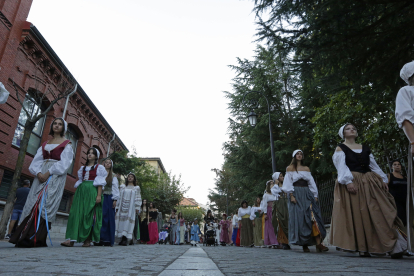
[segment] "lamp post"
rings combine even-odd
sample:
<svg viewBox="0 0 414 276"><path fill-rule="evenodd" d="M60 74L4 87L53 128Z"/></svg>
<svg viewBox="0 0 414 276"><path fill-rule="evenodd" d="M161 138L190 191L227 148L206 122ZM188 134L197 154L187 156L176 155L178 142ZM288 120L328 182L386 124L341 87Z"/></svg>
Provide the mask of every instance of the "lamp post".
<svg viewBox="0 0 414 276"><path fill-rule="evenodd" d="M271 122L270 111L270 107L269 102L267 98L262 92L256 91L249 91L244 95L242 103L243 104L245 103L245 99L247 95L251 93L255 93L259 94L263 97L265 98L267 105L268 109L269 121L270 143L271 147L272 169L274 174L276 171L276 162L274 148L274 142L273 138ZM247 117L251 126L255 127L257 123L257 116L255 112L254 111L258 106L258 101L251 100L250 102L250 106L245 106L251 109L250 113Z"/></svg>

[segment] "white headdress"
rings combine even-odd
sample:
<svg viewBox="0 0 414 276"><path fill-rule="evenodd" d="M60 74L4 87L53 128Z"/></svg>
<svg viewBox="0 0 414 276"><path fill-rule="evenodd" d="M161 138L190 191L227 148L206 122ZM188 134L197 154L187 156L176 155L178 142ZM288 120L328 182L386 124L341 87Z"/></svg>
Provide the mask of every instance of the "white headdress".
<svg viewBox="0 0 414 276"><path fill-rule="evenodd" d="M272 175L272 179L275 180L277 180L279 177L281 173L282 172L276 172Z"/></svg>
<svg viewBox="0 0 414 276"><path fill-rule="evenodd" d="M302 152L303 158L304 156L303 151L299 149L297 150L295 150L292 155L293 159L298 152Z"/></svg>
<svg viewBox="0 0 414 276"><path fill-rule="evenodd" d="M350 123L346 123L346 124L342 126L339 130L338 134L343 140L344 138L344 128L348 125L352 125Z"/></svg>
<svg viewBox="0 0 414 276"><path fill-rule="evenodd" d="M413 61L404 65L400 72L400 76L408 85L409 83L409 78L413 76L414 74L414 61Z"/></svg>
<svg viewBox="0 0 414 276"><path fill-rule="evenodd" d="M97 148L91 147L88 149L88 153L90 149L95 149L97 153L97 158L99 161L100 154L99 150Z"/></svg>
<svg viewBox="0 0 414 276"><path fill-rule="evenodd" d="M52 127L53 129L53 124L55 121L55 120L59 119L63 121L64 125L64 135L67 131L68 126L67 128L67 123L63 118L59 117L56 117L58 118L55 118L52 122L50 126L50 128L51 132L53 130Z"/></svg>

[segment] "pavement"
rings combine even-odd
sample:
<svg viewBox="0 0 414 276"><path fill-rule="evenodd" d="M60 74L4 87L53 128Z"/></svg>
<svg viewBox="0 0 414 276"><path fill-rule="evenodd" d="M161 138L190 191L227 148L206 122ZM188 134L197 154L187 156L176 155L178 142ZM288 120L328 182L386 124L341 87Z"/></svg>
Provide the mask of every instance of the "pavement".
<svg viewBox="0 0 414 276"><path fill-rule="evenodd" d="M128 275L157 275L164 276L189 275L193 276L244 275L354 275L414 275L414 257L406 257L402 259L394 260L389 257L378 257L362 258L355 254L340 252L331 247L329 252L321 253L316 253L315 248L311 248L311 253L303 253L301 247L292 246L292 250L282 250L262 248L246 248L229 246L206 247L202 246L192 247L188 245L175 246L167 245L143 245L104 247L94 247L84 248L78 243L72 249L60 246L61 240L53 240L53 246L42 248L16 248L6 241L0 241L0 275Z"/></svg>

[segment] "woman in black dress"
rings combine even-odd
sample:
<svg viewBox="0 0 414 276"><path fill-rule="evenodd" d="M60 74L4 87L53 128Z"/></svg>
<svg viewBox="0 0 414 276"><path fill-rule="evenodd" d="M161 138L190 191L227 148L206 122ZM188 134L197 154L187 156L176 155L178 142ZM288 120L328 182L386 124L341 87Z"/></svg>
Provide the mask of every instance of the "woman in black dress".
<svg viewBox="0 0 414 276"><path fill-rule="evenodd" d="M141 208L140 221L141 221L140 228L140 237L141 243L147 243L150 239L149 240L148 221L148 217L147 219L148 213L147 200L145 199L143 199Z"/></svg>
<svg viewBox="0 0 414 276"><path fill-rule="evenodd" d="M402 170L401 164L399 160L394 160L392 163L392 173L388 175L388 185L389 191L394 197L397 208L397 215L402 221L405 227L407 223L406 212L407 187L407 178L401 174Z"/></svg>

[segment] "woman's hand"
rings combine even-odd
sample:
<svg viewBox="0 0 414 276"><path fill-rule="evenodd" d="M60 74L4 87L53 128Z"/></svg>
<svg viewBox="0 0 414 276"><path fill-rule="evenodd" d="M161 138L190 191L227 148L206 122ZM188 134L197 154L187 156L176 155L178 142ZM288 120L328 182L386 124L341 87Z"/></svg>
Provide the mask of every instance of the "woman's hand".
<svg viewBox="0 0 414 276"><path fill-rule="evenodd" d="M388 183L383 183L383 187L385 191L386 190L388 193L389 191Z"/></svg>
<svg viewBox="0 0 414 276"><path fill-rule="evenodd" d="M255 223L256 222L252 221L253 227L255 227Z"/></svg>
<svg viewBox="0 0 414 276"><path fill-rule="evenodd" d="M241 228L242 224L243 223L239 222L239 228Z"/></svg>
<svg viewBox="0 0 414 276"><path fill-rule="evenodd" d="M315 201L318 202L318 198L316 197L315 196Z"/></svg>
<svg viewBox="0 0 414 276"><path fill-rule="evenodd" d="M265 220L269 219L268 218L267 214L264 215Z"/></svg>
<svg viewBox="0 0 414 276"><path fill-rule="evenodd" d="M357 188L353 185L355 184L351 183L346 185L348 192L352 194L356 194L357 192Z"/></svg>
<svg viewBox="0 0 414 276"><path fill-rule="evenodd" d="M295 204L297 203L297 202L294 196L292 194L290 197L291 202Z"/></svg>
<svg viewBox="0 0 414 276"><path fill-rule="evenodd" d="M116 208L117 201L115 199L113 202L112 208Z"/></svg>
<svg viewBox="0 0 414 276"><path fill-rule="evenodd" d="M101 202L101 196L98 195L96 198L96 204L102 203Z"/></svg>

